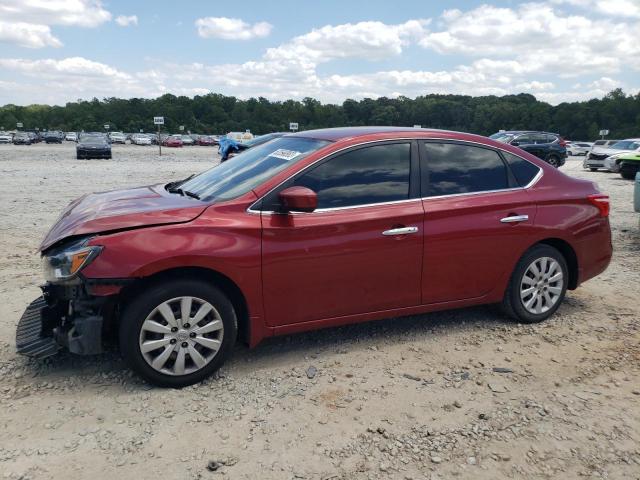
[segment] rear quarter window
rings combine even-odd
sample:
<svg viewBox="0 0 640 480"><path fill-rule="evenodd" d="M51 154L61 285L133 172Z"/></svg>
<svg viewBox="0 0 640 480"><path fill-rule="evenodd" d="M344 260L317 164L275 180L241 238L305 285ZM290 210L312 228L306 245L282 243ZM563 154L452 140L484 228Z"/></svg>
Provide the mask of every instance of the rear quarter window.
<svg viewBox="0 0 640 480"><path fill-rule="evenodd" d="M506 152L502 152L518 184L523 187L529 184L541 169L539 167L515 155Z"/></svg>

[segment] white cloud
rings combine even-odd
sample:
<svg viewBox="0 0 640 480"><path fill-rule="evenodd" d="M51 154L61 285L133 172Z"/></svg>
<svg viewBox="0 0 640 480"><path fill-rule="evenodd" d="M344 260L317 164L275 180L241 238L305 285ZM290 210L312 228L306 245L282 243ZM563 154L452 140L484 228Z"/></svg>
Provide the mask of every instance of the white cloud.
<svg viewBox="0 0 640 480"><path fill-rule="evenodd" d="M419 42L421 46L445 55L462 54L478 57L490 57L492 61L505 61L492 65L501 67L511 74L531 73L551 73L565 77L597 72L601 73L618 72L623 66L640 70L640 44L631 37L630 32L640 27L640 23L630 24L597 16L593 19L578 15L569 15L558 12L548 3L526 3L514 8L500 8L489 5L483 5L467 12L449 11L441 16L442 30L427 33ZM587 3L591 0L566 0Z"/></svg>
<svg viewBox="0 0 640 480"><path fill-rule="evenodd" d="M388 25L378 21L361 22L354 24L346 24L334 26L328 25L297 37L278 47L268 49L265 56L265 60L296 60L302 62L313 62L318 63L340 58L358 57L373 60L379 60L401 54L403 48L424 34L425 21L411 20L405 23L396 25Z"/></svg>
<svg viewBox="0 0 640 480"><path fill-rule="evenodd" d="M5 21L19 21L44 25L63 25L89 27L95 27L111 19L111 14L104 9L100 0L1 0L0 5L0 17Z"/></svg>
<svg viewBox="0 0 640 480"><path fill-rule="evenodd" d="M0 21L0 42L8 43L23 47L32 48L40 48L48 46L55 47L59 47L63 45L60 40L53 36L49 27L45 25L37 25L21 22L8 22Z"/></svg>
<svg viewBox="0 0 640 480"><path fill-rule="evenodd" d="M121 27L125 27L133 25L138 25L138 17L135 15L126 16L124 15L119 15L119 16L115 18L115 22Z"/></svg>
<svg viewBox="0 0 640 480"><path fill-rule="evenodd" d="M578 7L591 12L595 11L600 15L624 17L629 18L640 18L640 3L636 0L550 0L550 4L563 5L569 5L574 7Z"/></svg>
<svg viewBox="0 0 640 480"><path fill-rule="evenodd" d="M272 25L266 22L259 22L251 25L241 19L222 17L207 17L197 19L195 23L200 37L205 38L218 38L230 40L249 40L249 39L266 37L271 33Z"/></svg>
<svg viewBox="0 0 640 480"><path fill-rule="evenodd" d="M62 46L62 42L52 34L50 26L56 25L90 27L95 27L111 19L111 14L103 8L100 0L1 0L0 5L0 42L6 43L29 48L56 47Z"/></svg>

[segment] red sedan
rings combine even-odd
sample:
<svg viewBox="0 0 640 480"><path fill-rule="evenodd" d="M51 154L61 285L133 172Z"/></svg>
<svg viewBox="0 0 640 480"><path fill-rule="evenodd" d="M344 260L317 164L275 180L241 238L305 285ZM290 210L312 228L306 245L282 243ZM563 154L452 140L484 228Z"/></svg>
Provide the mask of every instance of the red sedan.
<svg viewBox="0 0 640 480"><path fill-rule="evenodd" d="M609 199L591 182L574 179L518 148L475 135L443 131L400 128L366 127L318 130L289 134L248 150L225 163L183 181L84 196L70 204L41 244L45 278L44 296L29 305L17 329L18 352L42 358L64 348L78 354L100 353L105 332L114 332L127 363L144 378L157 385L178 387L193 384L212 374L230 354L238 337L253 347L266 337L377 319L483 304L500 303L507 315L522 323L542 322L558 309L567 291L606 270L612 254L609 220Z"/></svg>
<svg viewBox="0 0 640 480"><path fill-rule="evenodd" d="M198 146L212 146L216 145L216 143L213 137L209 136L199 136L196 142Z"/></svg>
<svg viewBox="0 0 640 480"><path fill-rule="evenodd" d="M163 142L163 146L170 147L182 147L183 145L182 139L178 136L167 136Z"/></svg>

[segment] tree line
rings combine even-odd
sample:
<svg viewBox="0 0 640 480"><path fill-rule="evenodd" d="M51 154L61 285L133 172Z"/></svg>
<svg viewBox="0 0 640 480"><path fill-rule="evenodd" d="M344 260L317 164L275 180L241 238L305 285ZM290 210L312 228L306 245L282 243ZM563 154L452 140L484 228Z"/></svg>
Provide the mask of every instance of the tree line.
<svg viewBox="0 0 640 480"><path fill-rule="evenodd" d="M489 135L501 129L525 129L551 131L573 140L595 140L601 128L610 130L609 138L640 137L640 93L631 95L618 88L600 99L578 102L567 102L553 106L528 94L477 97L458 95L429 94L411 99L406 97L353 100L349 99L340 104L324 104L310 97L302 100L271 101L262 97L245 100L214 93L190 97L167 94L154 99L133 98L129 99L112 98L85 100L67 103L63 106L34 105L20 106L10 104L0 107L0 130L15 129L18 122L22 123L24 129L41 129L71 131L103 131L105 123L109 125L110 130L127 132L154 131L153 116L165 116L164 131L177 132L181 124L187 132L219 134L247 129L256 134L288 130L289 122L298 122L301 130L340 126L379 125L413 126L454 130Z"/></svg>

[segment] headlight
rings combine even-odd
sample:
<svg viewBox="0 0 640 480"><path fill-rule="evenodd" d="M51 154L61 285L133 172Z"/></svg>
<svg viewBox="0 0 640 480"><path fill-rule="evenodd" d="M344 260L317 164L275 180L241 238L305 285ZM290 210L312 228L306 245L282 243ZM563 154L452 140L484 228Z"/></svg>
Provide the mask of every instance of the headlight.
<svg viewBox="0 0 640 480"><path fill-rule="evenodd" d="M42 257L43 272L45 279L50 282L58 282L71 279L79 272L96 258L102 250L102 246L86 246L86 238L81 241L73 243L60 250L53 251L49 254Z"/></svg>

